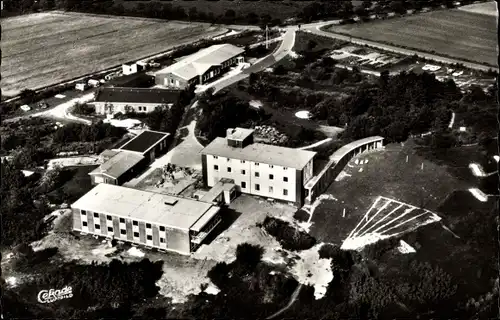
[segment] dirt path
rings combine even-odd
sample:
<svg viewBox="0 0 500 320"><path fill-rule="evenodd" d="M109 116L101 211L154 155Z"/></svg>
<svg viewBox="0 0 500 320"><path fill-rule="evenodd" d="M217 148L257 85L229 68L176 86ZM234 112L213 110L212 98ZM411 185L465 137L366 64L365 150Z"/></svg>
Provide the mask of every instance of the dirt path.
<svg viewBox="0 0 500 320"><path fill-rule="evenodd" d="M290 308L297 299L300 292L302 288L302 284L300 282L299 284L293 293L288 304L284 307L275 313L265 319L272 319L278 316Z"/></svg>

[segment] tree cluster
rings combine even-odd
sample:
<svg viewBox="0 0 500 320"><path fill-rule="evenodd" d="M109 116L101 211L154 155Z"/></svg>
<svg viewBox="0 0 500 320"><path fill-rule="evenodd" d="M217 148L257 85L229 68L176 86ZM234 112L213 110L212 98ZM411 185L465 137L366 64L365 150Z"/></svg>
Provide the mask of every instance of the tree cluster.
<svg viewBox="0 0 500 320"><path fill-rule="evenodd" d="M268 216L263 222L261 227L265 229L269 234L276 238L284 249L297 251L310 249L312 247L316 244L316 239L305 232L299 230L285 221Z"/></svg>
<svg viewBox="0 0 500 320"><path fill-rule="evenodd" d="M198 105L200 112L198 116L197 129L202 136L211 141L217 137L225 137L227 128L242 127L253 127L255 123L260 122L268 117L262 110L252 108L249 104L232 95L225 91L214 95L212 91L208 90L198 99Z"/></svg>

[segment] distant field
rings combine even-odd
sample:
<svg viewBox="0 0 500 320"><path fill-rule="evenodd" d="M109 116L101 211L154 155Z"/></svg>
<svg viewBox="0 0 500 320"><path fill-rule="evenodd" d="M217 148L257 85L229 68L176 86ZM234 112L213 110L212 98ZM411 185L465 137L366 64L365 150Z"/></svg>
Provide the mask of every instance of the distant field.
<svg viewBox="0 0 500 320"><path fill-rule="evenodd" d="M343 33L368 40L385 42L400 46L428 52L434 51L434 53L496 66L497 62L497 28L495 16L475 13L459 10L440 10L401 18L375 21L368 23L356 24L332 27L331 31Z"/></svg>
<svg viewBox="0 0 500 320"><path fill-rule="evenodd" d="M2 74L1 85L4 95L13 95L25 88L34 89L94 72L170 49L175 46L195 41L203 37L220 34L224 29L199 23L165 22L144 19L103 17L81 14L47 13L36 13L2 20L2 61L1 70Z"/></svg>
<svg viewBox="0 0 500 320"><path fill-rule="evenodd" d="M465 6L459 7L459 10L462 10L468 12L483 14L487 15L496 16L497 14L497 8L495 0L490 2L487 2L483 3L473 4Z"/></svg>

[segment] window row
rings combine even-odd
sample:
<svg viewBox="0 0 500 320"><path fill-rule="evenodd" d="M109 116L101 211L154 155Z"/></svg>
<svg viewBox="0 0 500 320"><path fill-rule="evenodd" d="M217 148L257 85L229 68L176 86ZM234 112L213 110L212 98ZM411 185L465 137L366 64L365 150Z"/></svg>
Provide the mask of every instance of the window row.
<svg viewBox="0 0 500 320"><path fill-rule="evenodd" d="M268 193L273 193L274 189L273 186L269 186ZM241 184L242 189L246 189L246 182L242 181ZM256 191L260 191L260 184L255 184L255 189ZM288 195L288 191L287 189L283 189L283 195L286 196Z"/></svg>
<svg viewBox="0 0 500 320"><path fill-rule="evenodd" d="M113 217L109 215L106 215L106 219L109 221L113 221ZM133 220L132 221L133 226L138 226L140 222ZM151 229L152 227L153 226L149 223L146 223L145 225L147 229ZM87 214L88 213L84 210L81 210L81 214L82 216L86 216ZM94 211L93 215L95 218L99 218L99 213L95 212ZM159 230L162 231L162 232L166 230L164 226L159 226ZM125 223L125 218L119 218L119 222L121 223Z"/></svg>
<svg viewBox="0 0 500 320"><path fill-rule="evenodd" d="M124 229L120 229L120 234L122 235L126 235L126 230ZM134 232L133 234L134 238L139 238L139 232ZM81 226L88 227L88 223L86 221L83 221ZM108 232L113 233L113 227L108 227L107 230ZM152 241L152 235L148 235L147 234L146 239ZM100 226L99 224L95 224L95 228L96 230L100 230ZM161 243L165 243L165 238L161 237L160 236L160 241Z"/></svg>
<svg viewBox="0 0 500 320"><path fill-rule="evenodd" d="M212 155L213 159L217 160L220 157L216 156L213 156ZM240 160L240 164L241 163L243 164L247 162L244 160ZM253 164L255 164L255 166L260 166L260 163L257 162ZM269 165L268 164L269 168L274 168L274 165ZM226 161L228 162L232 159L230 158L226 158ZM288 170L288 168L287 167L283 167L283 170ZM215 169L215 166L214 167Z"/></svg>
<svg viewBox="0 0 500 320"><path fill-rule="evenodd" d="M243 169L239 171L242 175L246 175L246 170ZM274 180L274 174L269 174L269 176L268 176L270 180ZM214 169L215 171L219 171L219 167L218 165L214 165ZM259 172L255 172L254 175L256 177L260 177L260 173ZM227 172L232 172L232 168L231 167L227 167ZM283 181L286 182L288 182L288 177L283 177Z"/></svg>
<svg viewBox="0 0 500 320"><path fill-rule="evenodd" d="M147 111L147 107L145 106L139 106L138 109L138 111Z"/></svg>

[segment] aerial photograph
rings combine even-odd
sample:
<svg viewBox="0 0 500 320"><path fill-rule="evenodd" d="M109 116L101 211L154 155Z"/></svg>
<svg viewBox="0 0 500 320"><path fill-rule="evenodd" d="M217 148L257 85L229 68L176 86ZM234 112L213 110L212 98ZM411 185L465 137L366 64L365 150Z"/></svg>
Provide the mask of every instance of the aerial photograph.
<svg viewBox="0 0 500 320"><path fill-rule="evenodd" d="M500 319L500 282L499 65L499 1L401 0L1 0L0 205L0 319L312 319L423 319Z"/></svg>

